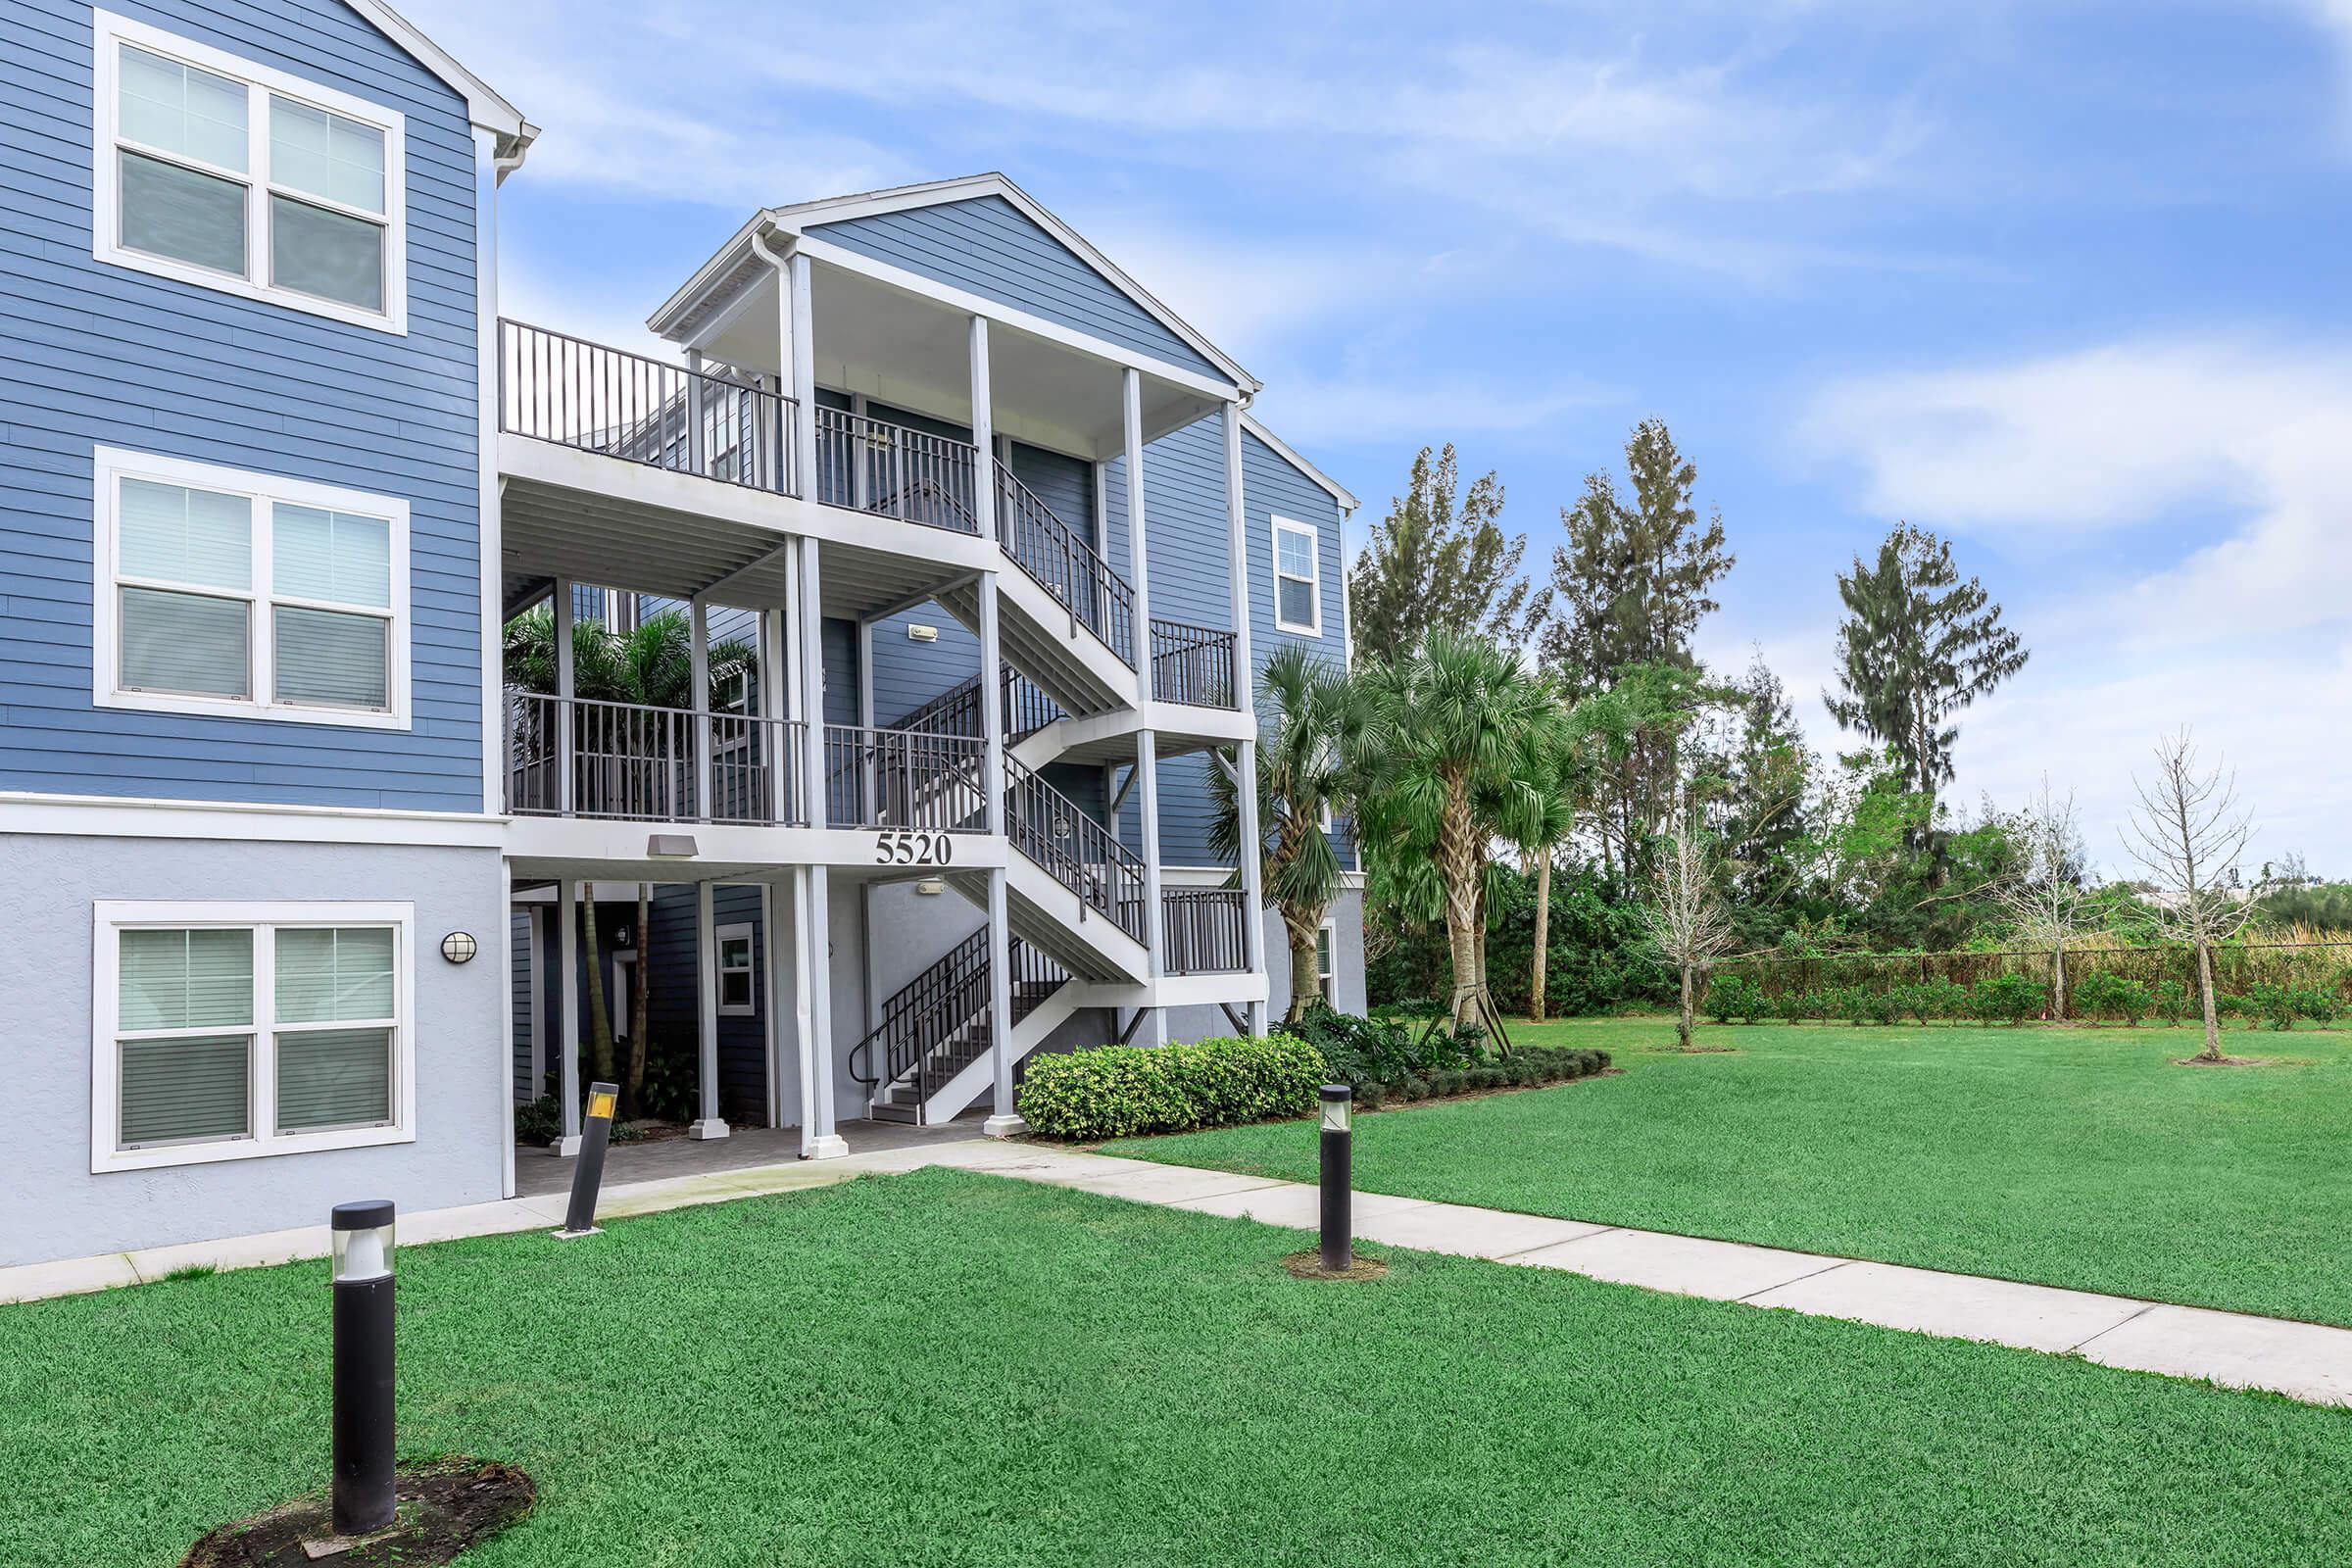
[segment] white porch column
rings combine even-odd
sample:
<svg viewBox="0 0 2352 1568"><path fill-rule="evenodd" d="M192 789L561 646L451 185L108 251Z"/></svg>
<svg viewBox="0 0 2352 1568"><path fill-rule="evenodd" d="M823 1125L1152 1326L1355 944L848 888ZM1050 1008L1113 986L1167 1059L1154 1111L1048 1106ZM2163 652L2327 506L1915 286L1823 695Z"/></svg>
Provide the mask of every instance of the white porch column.
<svg viewBox="0 0 2352 1568"><path fill-rule="evenodd" d="M557 804L559 814L567 817L573 813L575 714L574 710L573 582L569 578L558 576L554 584L552 608L556 669L556 735Z"/></svg>
<svg viewBox="0 0 2352 1568"><path fill-rule="evenodd" d="M710 703L708 609L706 600L699 594L690 600L690 662L691 703L696 750L696 816L708 820L715 819L712 786L713 734Z"/></svg>
<svg viewBox="0 0 2352 1568"><path fill-rule="evenodd" d="M1138 760L1135 776L1141 824L1146 934L1152 996L1156 1004L1160 978L1165 974L1164 936L1162 909L1159 806L1156 779L1156 736L1148 728L1137 733ZM1166 1043L1165 1012L1153 1004L1137 1035L1138 1044L1158 1045Z"/></svg>
<svg viewBox="0 0 2352 1568"><path fill-rule="evenodd" d="M974 513L982 539L996 538L995 505L997 488L995 473L996 459L990 373L988 323L986 318L976 315L969 318L969 362L972 442L974 449Z"/></svg>
<svg viewBox="0 0 2352 1568"><path fill-rule="evenodd" d="M1128 577L1134 596L1133 660L1139 678L1139 689L1146 702L1152 696L1147 541L1140 372L1130 367L1123 371L1124 468L1127 492L1128 545Z"/></svg>
<svg viewBox="0 0 2352 1568"><path fill-rule="evenodd" d="M698 1004L698 1118L689 1126L688 1137L701 1140L724 1139L730 1130L720 1113L718 1063L718 957L715 939L714 885L707 880L696 883ZM640 969L639 983L643 983L643 966L651 962L650 933L639 933Z"/></svg>
<svg viewBox="0 0 2352 1568"><path fill-rule="evenodd" d="M510 992L508 1004L501 1008L504 1070L500 1078L506 1131L502 1145L502 1197L512 1199L516 1193L514 1139L513 1121L517 1107L513 1090L513 1064L514 1053L514 1014ZM501 857L502 919L497 949L500 971L510 988L514 971L514 916L513 861ZM526 970L534 987L538 976L536 961L527 961ZM537 1004L535 989L530 1005L535 1018ZM532 1053L535 1057L539 1049L534 1031ZM534 1100L538 1085L532 1084Z"/></svg>
<svg viewBox="0 0 2352 1568"><path fill-rule="evenodd" d="M791 870L793 937L792 951L794 1006L800 1094L801 1158L820 1158L819 1141L825 1118L820 1118L815 1072L816 1049L811 999L812 984L808 911L808 867L799 866Z"/></svg>
<svg viewBox="0 0 2352 1568"><path fill-rule="evenodd" d="M1244 446L1240 404L1228 401L1223 407L1231 594L1235 704L1241 711L1255 712L1254 668L1251 639L1251 599L1249 570L1249 534L1245 494ZM1262 828L1258 812L1256 742L1252 737L1237 744L1236 764L1242 863L1239 868L1245 897L1243 931L1247 970L1262 980L1265 975ZM1268 1010L1266 1001L1249 1004L1249 1031L1253 1035L1265 1034Z"/></svg>
<svg viewBox="0 0 2352 1568"><path fill-rule="evenodd" d="M796 251L788 260L789 297L779 315L789 318L790 379L796 404L793 434L798 489L803 498L813 499L818 495L815 413L816 409L811 302L811 264L807 254Z"/></svg>
<svg viewBox="0 0 2352 1568"><path fill-rule="evenodd" d="M771 1128L784 1125L785 1102L782 1084L788 1047L783 1001L788 970L779 929L779 902L773 880L760 883L760 1001L765 1069L767 1122Z"/></svg>
<svg viewBox="0 0 2352 1568"><path fill-rule="evenodd" d="M685 437L687 471L699 475L707 473L703 413L703 356L699 350L690 350L687 355L683 409L686 424Z"/></svg>
<svg viewBox="0 0 2352 1568"><path fill-rule="evenodd" d="M830 981L829 875L822 864L808 867L806 939L809 956L808 984L810 1057L815 1124L809 1157L831 1157L849 1152L846 1143L837 1133L833 1087L833 1019ZM800 622L798 641L800 701L813 741L808 753L811 823L824 825L823 684L821 561L817 541L804 537L799 543L796 610Z"/></svg>
<svg viewBox="0 0 2352 1568"><path fill-rule="evenodd" d="M576 1155L581 1138L581 1087L579 1078L580 1017L579 923L578 883L564 878L558 883L558 972L555 992L560 1018L562 1134L551 1150L561 1157Z"/></svg>
<svg viewBox="0 0 2352 1568"><path fill-rule="evenodd" d="M1010 938L1004 867L997 866L988 871L989 977L993 1070L992 1113L982 1127L987 1136L1010 1136L1027 1130L1014 1106ZM1006 830L1004 690L1000 675L1001 644L997 573L982 572L979 587L981 725L984 739L983 782L986 829L1001 837Z"/></svg>

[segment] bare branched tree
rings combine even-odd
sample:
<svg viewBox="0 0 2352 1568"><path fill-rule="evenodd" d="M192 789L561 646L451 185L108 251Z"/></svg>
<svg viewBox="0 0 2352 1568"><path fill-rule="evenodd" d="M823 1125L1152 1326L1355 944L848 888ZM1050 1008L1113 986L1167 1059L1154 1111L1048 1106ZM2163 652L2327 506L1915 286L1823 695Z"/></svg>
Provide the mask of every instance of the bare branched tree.
<svg viewBox="0 0 2352 1568"><path fill-rule="evenodd" d="M1640 910L1646 945L1662 961L1677 967L1680 977L1679 1046L1686 1051L1691 1047L1696 997L1695 983L1734 940L1732 922L1716 891L1716 868L1704 839L1686 819L1670 825L1659 846L1651 876L1651 900Z"/></svg>
<svg viewBox="0 0 2352 1568"><path fill-rule="evenodd" d="M2185 730L2162 739L2155 749L2155 771L2150 778L2133 777L2140 808L2125 832L2125 844L2155 888L2150 903L2158 926L2168 939L2193 948L2204 1031L2200 1060L2222 1060L2211 954L2213 947L2238 934L2253 917L2264 887L2241 887L2238 865L2251 833L2251 816L2237 807L2234 777L2218 764L2204 771L2189 733Z"/></svg>
<svg viewBox="0 0 2352 1568"><path fill-rule="evenodd" d="M2065 1016L2067 995L2065 962L2068 944L2093 924L2086 909L2094 887L2073 795L2055 797L2046 778L2018 820L2018 859L2013 875L1995 889L1995 900L2025 943L2049 947L2052 956L2053 1018Z"/></svg>

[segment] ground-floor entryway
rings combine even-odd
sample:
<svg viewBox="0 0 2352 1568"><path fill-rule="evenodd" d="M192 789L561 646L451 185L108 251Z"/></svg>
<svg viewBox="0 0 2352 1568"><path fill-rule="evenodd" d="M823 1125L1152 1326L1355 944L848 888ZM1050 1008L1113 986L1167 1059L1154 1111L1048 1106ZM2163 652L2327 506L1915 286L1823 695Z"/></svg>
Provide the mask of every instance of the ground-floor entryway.
<svg viewBox="0 0 2352 1568"><path fill-rule="evenodd" d="M737 1129L726 1139L703 1141L679 1136L610 1147L603 1182L607 1187L786 1163L800 1158L801 1131L796 1127ZM854 1156L979 1137L989 1110L985 1104L947 1124L925 1127L883 1121L855 1120L837 1124ZM545 1147L518 1147L515 1156L516 1197L525 1198L569 1191L576 1160L556 1156Z"/></svg>

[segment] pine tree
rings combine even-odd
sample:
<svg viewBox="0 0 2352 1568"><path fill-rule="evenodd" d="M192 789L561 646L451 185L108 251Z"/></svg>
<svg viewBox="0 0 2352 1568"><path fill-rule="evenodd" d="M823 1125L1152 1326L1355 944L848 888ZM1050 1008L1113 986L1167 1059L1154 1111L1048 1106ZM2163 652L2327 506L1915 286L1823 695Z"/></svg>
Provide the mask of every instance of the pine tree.
<svg viewBox="0 0 2352 1568"><path fill-rule="evenodd" d="M1888 534L1872 565L1855 557L1852 573L1838 575L1838 592L1848 613L1836 638L1840 692L1824 695L1830 713L1839 724L1888 748L1904 766L1906 789L1931 798L1956 775L1951 753L1960 731L1950 718L2023 668L2030 656L2017 632L2000 624L2001 611L1976 577L1961 581L1948 544L1933 533L1904 523Z"/></svg>
<svg viewBox="0 0 2352 1568"><path fill-rule="evenodd" d="M1517 649L1531 642L1548 619L1551 593L1535 589L1519 570L1527 539L1505 533L1499 523L1505 492L1492 470L1460 492L1456 450L1449 442L1435 456L1424 447L1413 462L1406 494L1396 498L1352 569L1348 582L1353 647L1358 660L1383 659L1419 646L1433 627Z"/></svg>
<svg viewBox="0 0 2352 1568"><path fill-rule="evenodd" d="M1692 500L1696 468L1682 456L1663 420L1652 417L1636 426L1625 447L1633 503L1627 504L1608 473L1590 474L1583 497L1560 514L1570 544L1553 552L1552 590L1565 613L1553 622L1544 641L1544 658L1571 690L1580 693L1607 688L1628 665L1650 664L1694 668L1691 640L1702 617L1720 607L1709 591L1734 565L1719 512L1701 526Z"/></svg>

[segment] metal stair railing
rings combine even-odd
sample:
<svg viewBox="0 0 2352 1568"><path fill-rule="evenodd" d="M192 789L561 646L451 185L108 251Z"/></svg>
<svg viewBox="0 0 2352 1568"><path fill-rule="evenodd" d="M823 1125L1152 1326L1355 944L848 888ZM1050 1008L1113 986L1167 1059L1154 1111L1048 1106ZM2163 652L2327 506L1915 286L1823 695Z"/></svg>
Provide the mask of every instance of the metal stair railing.
<svg viewBox="0 0 2352 1568"><path fill-rule="evenodd" d="M1007 756L1006 830L1011 845L1081 900L1081 919L1088 907L1105 916L1139 944L1146 941L1143 861L1123 846L1113 834L1033 771Z"/></svg>
<svg viewBox="0 0 2352 1568"><path fill-rule="evenodd" d="M822 503L964 534L979 533L976 498L976 450L971 444L842 410L819 407L814 414L816 444L816 498Z"/></svg>
<svg viewBox="0 0 2352 1568"><path fill-rule="evenodd" d="M899 718L896 729L976 738L980 738L982 729L979 678L976 674ZM1031 680L1004 663L1001 668L1003 711L1005 719L1005 740L1012 744L1067 715L1054 700Z"/></svg>
<svg viewBox="0 0 2352 1568"><path fill-rule="evenodd" d="M910 1082L922 1103L927 1103L947 1083L995 1045L989 1017L991 968L987 927L981 927L887 1000L881 1008L881 1021L849 1054L852 1079L878 1093L904 1081ZM1013 1023L1015 1027L1071 978L1069 971L1049 956L1014 937L1009 944Z"/></svg>
<svg viewBox="0 0 2352 1568"><path fill-rule="evenodd" d="M1134 589L1118 575L1005 465L996 465L1000 542L1016 564L1066 608L1074 630L1082 625L1132 669L1134 665Z"/></svg>

